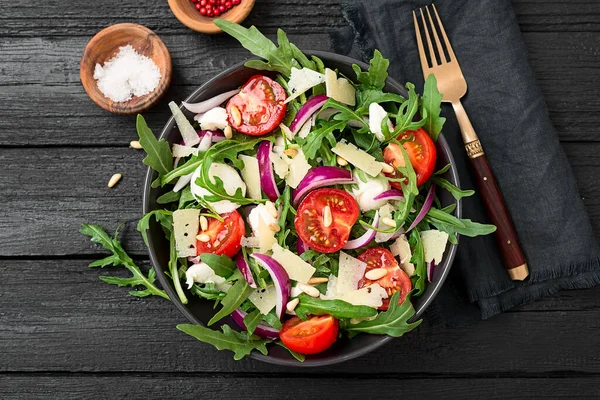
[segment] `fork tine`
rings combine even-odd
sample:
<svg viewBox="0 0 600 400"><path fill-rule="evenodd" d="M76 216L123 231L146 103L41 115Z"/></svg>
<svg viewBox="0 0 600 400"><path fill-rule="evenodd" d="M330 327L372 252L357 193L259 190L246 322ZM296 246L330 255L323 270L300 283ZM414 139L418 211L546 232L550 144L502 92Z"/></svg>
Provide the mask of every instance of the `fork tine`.
<svg viewBox="0 0 600 400"><path fill-rule="evenodd" d="M430 12L428 6L425 7L427 13L431 28L434 37L438 52L440 63L441 64L445 64L446 62L446 58L444 54L444 50L442 46L433 20Z"/></svg>
<svg viewBox="0 0 600 400"><path fill-rule="evenodd" d="M413 17L416 36L419 55L424 76L428 76L427 71L429 70L428 61L425 52L418 23L417 18L415 11L413 11Z"/></svg>
<svg viewBox="0 0 600 400"><path fill-rule="evenodd" d="M425 18L422 9L420 9L421 18L424 28L426 38L428 45L430 55L431 59L431 63L432 67L439 65L436 58L432 43L430 37L429 32Z"/></svg>
<svg viewBox="0 0 600 400"><path fill-rule="evenodd" d="M440 32L444 40L448 54L450 59L448 60L449 62L456 59L454 52L446 33L434 3L432 5L440 30Z"/></svg>

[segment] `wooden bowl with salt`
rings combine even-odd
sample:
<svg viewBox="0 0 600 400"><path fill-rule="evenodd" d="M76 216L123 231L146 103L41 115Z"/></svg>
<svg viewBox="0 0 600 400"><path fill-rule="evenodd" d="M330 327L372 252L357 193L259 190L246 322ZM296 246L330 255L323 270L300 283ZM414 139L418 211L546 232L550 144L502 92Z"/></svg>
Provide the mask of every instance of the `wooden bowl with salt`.
<svg viewBox="0 0 600 400"><path fill-rule="evenodd" d="M170 83L172 71L171 56L164 42L151 30L141 25L130 23L121 23L106 28L95 35L86 46L80 64L80 76L83 87L92 100L102 108L113 113L122 114L133 114L142 112L153 106L165 93ZM104 95L98 86L98 82L94 77L94 72L97 64L103 65L117 55L121 47L131 45L136 52L151 59L160 72L160 78L154 90L147 94L140 96L134 96L126 101L113 101Z"/></svg>

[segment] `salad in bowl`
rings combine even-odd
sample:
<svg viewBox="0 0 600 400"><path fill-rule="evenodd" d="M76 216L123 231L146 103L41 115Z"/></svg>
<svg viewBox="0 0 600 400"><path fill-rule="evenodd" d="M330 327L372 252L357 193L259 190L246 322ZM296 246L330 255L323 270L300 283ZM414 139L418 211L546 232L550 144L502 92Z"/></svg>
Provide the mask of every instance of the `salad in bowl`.
<svg viewBox="0 0 600 400"><path fill-rule="evenodd" d="M232 350L236 359L258 352L266 355L276 342L298 360L327 351L332 346L367 334L399 337L420 325L413 302L424 294L458 240L457 234L473 236L492 233L496 227L461 219L455 210L460 198L473 194L445 179L451 164L438 166L443 119L440 115L440 98L434 76L428 77L422 97L409 82L401 94L385 91L389 62L376 50L367 70L352 64L353 76L345 75L315 55L305 55L279 30L277 46L253 27L249 28L218 19L215 23L259 58L245 63L243 84L205 95L204 102L169 103L173 118L159 141L139 115L137 124L140 142L147 155L144 161L150 168L144 216L138 224L161 280L165 279L172 298L181 309L199 298L212 305L206 324L178 324L180 330L220 349ZM153 271L143 284L153 292L155 275ZM149 192L160 193L149 200Z"/></svg>

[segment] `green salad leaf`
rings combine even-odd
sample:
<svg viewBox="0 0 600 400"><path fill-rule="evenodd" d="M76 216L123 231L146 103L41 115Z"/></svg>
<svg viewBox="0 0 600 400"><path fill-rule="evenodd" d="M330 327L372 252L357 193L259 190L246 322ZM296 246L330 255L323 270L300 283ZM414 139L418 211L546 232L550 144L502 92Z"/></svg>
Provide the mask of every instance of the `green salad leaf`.
<svg viewBox="0 0 600 400"><path fill-rule="evenodd" d="M447 180L436 176L432 177L432 182L441 187L450 193L455 199L459 200L464 197L472 196L476 192L473 190L463 190L459 188Z"/></svg>
<svg viewBox="0 0 600 400"><path fill-rule="evenodd" d="M166 193L165 193L157 198L156 202L159 204L163 205L179 201L182 192L180 191L178 192L170 191Z"/></svg>
<svg viewBox="0 0 600 400"><path fill-rule="evenodd" d="M256 309L245 316L243 320L247 331L249 334L253 334L254 331L263 318L263 316L260 311Z"/></svg>
<svg viewBox="0 0 600 400"><path fill-rule="evenodd" d="M80 232L85 235L90 237L92 242L98 243L104 248L113 254L101 260L93 262L88 266L93 267L103 267L111 265L116 266L123 266L131 272L132 276L128 278L124 278L111 276L100 276L101 280L107 283L122 286L142 286L146 289L130 291L129 294L138 297L143 297L151 295L155 295L171 300L165 292L154 284L156 276L154 269L150 269L147 278L125 251L118 239L118 229L113 238L110 236L98 225L88 224L83 224Z"/></svg>
<svg viewBox="0 0 600 400"><path fill-rule="evenodd" d="M400 292L395 292L391 297L388 310L379 313L375 319L354 324L348 321L342 321L342 328L348 332L349 337L353 337L360 333L388 335L394 337L399 337L408 332L416 328L423 321L421 320L411 323L407 323L415 314L414 308L410 300L410 294L401 305L397 305Z"/></svg>
<svg viewBox="0 0 600 400"><path fill-rule="evenodd" d="M157 140L154 134L148 126L142 115L138 114L137 116L136 125L137 131L140 139L140 143L147 155L143 160L143 163L151 168L158 173L159 179L173 169L173 157L169 143L163 139Z"/></svg>
<svg viewBox="0 0 600 400"><path fill-rule="evenodd" d="M423 127L426 122L427 114L422 115L423 119L418 121L414 121L415 116L419 110L420 103L418 94L416 93L414 84L407 82L406 85L409 95L409 99L401 105L396 116L396 127L390 136L386 137L388 140L397 138L400 135L406 131L411 130L416 130L419 128Z"/></svg>
<svg viewBox="0 0 600 400"><path fill-rule="evenodd" d="M192 173L201 165L204 158L205 152L201 152L197 155L193 156L187 161L183 164L165 174L161 178L161 187L169 183L182 176L187 175Z"/></svg>
<svg viewBox="0 0 600 400"><path fill-rule="evenodd" d="M439 209L432 207L428 212L424 219L426 221L441 231L448 233L450 242L454 244L459 243L456 237L456 233L471 237L490 234L496 231L496 225L484 224L474 222L469 219L460 219Z"/></svg>
<svg viewBox="0 0 600 400"><path fill-rule="evenodd" d="M201 261L208 265L214 272L217 275L224 278L229 278L237 268L235 263L232 259L225 255L218 255L210 253L205 253L200 255Z"/></svg>
<svg viewBox="0 0 600 400"><path fill-rule="evenodd" d="M316 158L317 155L323 144L323 140L325 139L329 142L330 148L335 146L337 142L332 132L343 130L347 123L344 121L319 121L320 126L311 132L306 139L297 138L297 141L301 146L306 158L310 160Z"/></svg>
<svg viewBox="0 0 600 400"><path fill-rule="evenodd" d="M388 75L387 71L390 63L387 59L383 57L379 50L375 50L372 58L370 61L369 71L365 72L357 65L353 63L352 67L356 74L357 80L366 86L376 89L382 90L385 86Z"/></svg>
<svg viewBox="0 0 600 400"><path fill-rule="evenodd" d="M446 118L440 116L441 112L441 102L444 95L439 93L437 85L437 81L434 74L430 74L426 79L421 104L421 115L425 116L425 121L423 128L427 131L434 142L437 140L445 122Z"/></svg>
<svg viewBox="0 0 600 400"><path fill-rule="evenodd" d="M427 268L425 260L424 249L419 230L415 228L410 232L409 241L410 246L413 250L410 262L415 266L415 275L414 284L415 296L419 296L423 293L427 276Z"/></svg>
<svg viewBox="0 0 600 400"><path fill-rule="evenodd" d="M181 280L179 274L177 252L174 233L172 231L170 238L170 250L169 254L170 256L168 266L169 264L169 269L174 286L176 292L182 304L187 304L188 300L183 289L181 285Z"/></svg>
<svg viewBox="0 0 600 400"><path fill-rule="evenodd" d="M170 234L172 227L172 213L171 211L159 209L151 211L146 214L139 220L137 225L137 229L142 235L145 245L149 246L147 234L151 218L154 217L161 225L165 234Z"/></svg>
<svg viewBox="0 0 600 400"><path fill-rule="evenodd" d="M297 316L304 320L308 319L308 314L317 315L322 315L327 314L339 319L342 318L366 318L371 317L377 314L377 310L371 307L365 306L357 306L341 300L323 300L311 297L303 293L298 296L300 302L294 310Z"/></svg>
<svg viewBox="0 0 600 400"><path fill-rule="evenodd" d="M253 350L257 350L265 355L269 353L265 345L270 341L261 339L255 336L245 334L242 332L236 332L227 325L221 325L222 332L199 325L187 324L178 324L177 329L201 341L212 345L219 350L229 350L234 352L234 359L239 360L250 354Z"/></svg>
<svg viewBox="0 0 600 400"><path fill-rule="evenodd" d="M245 280L241 279L236 281L234 285L228 290L226 296L221 301L222 308L212 317L208 323L209 327L231 313L236 309L246 300L253 290Z"/></svg>

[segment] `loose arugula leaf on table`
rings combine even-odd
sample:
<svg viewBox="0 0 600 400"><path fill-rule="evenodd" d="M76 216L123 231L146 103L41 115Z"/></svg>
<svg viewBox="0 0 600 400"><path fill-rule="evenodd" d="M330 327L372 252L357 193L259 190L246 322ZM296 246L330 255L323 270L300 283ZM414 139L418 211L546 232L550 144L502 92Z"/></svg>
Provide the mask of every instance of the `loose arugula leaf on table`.
<svg viewBox="0 0 600 400"><path fill-rule="evenodd" d="M141 233L145 244L149 247L147 232L149 228L150 220L153 216L159 224L160 223L166 235L169 236L172 230L172 212L165 210L153 210L144 215L138 222L137 226L137 230Z"/></svg>
<svg viewBox="0 0 600 400"><path fill-rule="evenodd" d="M416 291L414 295L419 296L423 293L425 286L425 282L427 275L426 265L423 245L418 228L414 228L410 233L409 240L410 247L414 250L410 261L415 267L415 277L413 280L413 286Z"/></svg>
<svg viewBox="0 0 600 400"><path fill-rule="evenodd" d="M375 319L368 321L363 321L356 324L352 324L348 321L342 321L342 328L348 332L350 339L360 333L379 334L383 334L395 337L399 337L419 326L422 320L411 323L407 321L415 315L415 311L410 299L410 294L401 305L397 305L400 292L395 292L390 300L389 310L379 313Z"/></svg>
<svg viewBox="0 0 600 400"><path fill-rule="evenodd" d="M227 325L221 326L222 332L199 325L187 324L178 324L177 329L201 341L212 345L219 350L229 350L234 352L234 359L239 360L250 354L253 350L257 350L265 355L269 353L265 345L270 341L258 338L254 336L250 336L240 332L236 332Z"/></svg>
<svg viewBox="0 0 600 400"><path fill-rule="evenodd" d="M445 122L446 118L440 116L441 112L441 102L444 95L439 93L436 80L435 75L431 74L426 78L421 105L421 113L425 118L425 122L423 128L427 131L434 142L437 140Z"/></svg>
<svg viewBox="0 0 600 400"><path fill-rule="evenodd" d="M205 253L200 255L201 261L208 265L214 272L217 275L224 278L229 278L237 268L236 265L232 259L225 255L218 255L209 253Z"/></svg>
<svg viewBox="0 0 600 400"><path fill-rule="evenodd" d="M134 291L130 291L129 294L137 297L144 297L150 295L156 295L164 298L170 300L164 290L160 289L154 284L156 275L154 269L150 270L147 277L143 274L139 268L127 254L118 239L118 232L116 232L114 237L110 237L99 225L83 224L80 232L85 235L90 237L92 242L98 243L104 248L113 254L101 260L93 262L88 266L93 267L104 267L109 265L118 266L124 266L132 273L132 277L124 278L109 276L101 276L100 279L107 283L122 286L144 286L145 290Z"/></svg>
<svg viewBox="0 0 600 400"><path fill-rule="evenodd" d="M454 244L458 244L456 233L472 237L483 235L487 235L496 231L496 226L489 224L482 224L474 222L469 219L460 219L439 209L432 207L428 212L424 219L424 220L437 228L438 230L443 231L449 234L449 241Z"/></svg>
<svg viewBox="0 0 600 400"><path fill-rule="evenodd" d="M169 264L169 269L174 286L176 292L182 304L187 304L188 300L185 294L181 285L181 280L179 276L178 264L177 251L175 243L175 237L173 231L170 236L170 241Z"/></svg>
<svg viewBox="0 0 600 400"><path fill-rule="evenodd" d="M435 176L431 179L434 183L448 191L455 199L459 200L464 197L472 196L476 192L473 190L463 190L454 185L448 180Z"/></svg>
<svg viewBox="0 0 600 400"><path fill-rule="evenodd" d="M316 157L323 144L323 140L327 139L331 147L336 146L336 140L332 133L335 131L342 131L348 122L342 121L319 121L320 126L309 134L306 139L298 138L296 140L301 146L305 157L310 160Z"/></svg>
<svg viewBox="0 0 600 400"><path fill-rule="evenodd" d="M158 140L148 126L145 120L141 114L138 114L136 122L136 128L140 139L140 143L147 155L143 160L143 163L151 168L158 173L159 179L173 169L173 157L169 143L163 139ZM153 184L153 188L158 186L154 181Z"/></svg>
<svg viewBox="0 0 600 400"><path fill-rule="evenodd" d="M236 281L234 285L228 290L226 295L221 302L222 308L212 317L208 323L209 327L231 313L236 309L246 300L253 290L245 280L241 279Z"/></svg>
<svg viewBox="0 0 600 400"><path fill-rule="evenodd" d="M263 314L258 310L254 310L246 315L243 320L245 327L249 334L253 334L254 331L263 318Z"/></svg>
<svg viewBox="0 0 600 400"><path fill-rule="evenodd" d="M371 317L377 314L377 310L371 307L365 306L357 306L341 300L322 300L311 297L305 294L300 294L298 297L300 301L294 311L298 317L304 320L308 319L308 314L317 315L323 315L327 314L339 319L342 318L366 318Z"/></svg>

